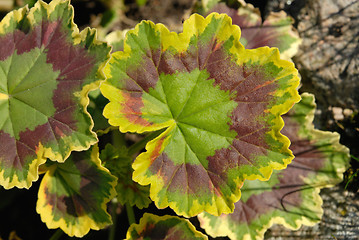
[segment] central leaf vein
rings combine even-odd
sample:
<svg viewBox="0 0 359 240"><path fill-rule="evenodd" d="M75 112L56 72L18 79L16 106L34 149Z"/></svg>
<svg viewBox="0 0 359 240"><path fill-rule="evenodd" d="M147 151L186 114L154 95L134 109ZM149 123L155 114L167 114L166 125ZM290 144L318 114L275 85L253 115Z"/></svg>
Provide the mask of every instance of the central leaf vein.
<svg viewBox="0 0 359 240"><path fill-rule="evenodd" d="M199 164L204 170L206 172L210 172L218 176L222 179L224 178L218 174L212 171L211 171L205 167L207 164L202 163L196 152L193 149L187 141L185 141L185 150L186 152L188 148L195 156ZM217 189L215 184L214 181L210 175L211 174L207 174L209 179L210 180L214 190L217 194L221 195L222 197L225 201L227 205L227 206L231 206L231 204L229 200L228 201L226 197L224 197L224 193L218 189ZM187 138L179 126L178 127L178 128L184 140L185 139ZM224 182L228 187L228 184L225 180ZM187 180L187 185L189 189L188 179ZM182 163L185 165L186 163L187 162ZM187 174L187 170L186 168L186 172ZM186 160L186 159L187 158L183 159Z"/></svg>
<svg viewBox="0 0 359 240"><path fill-rule="evenodd" d="M224 100L217 102L212 103L203 107L204 108L201 108L194 112L192 112L188 114L181 117L182 120L191 116L199 113L204 111L221 104L224 103L228 102L227 98L226 100L225 98Z"/></svg>
<svg viewBox="0 0 359 240"><path fill-rule="evenodd" d="M197 76L196 81L189 93L188 96L188 97L184 103L184 104L180 112L175 118L176 118L175 120L179 119L183 111L188 103L189 99L191 98L195 88L196 88L198 82L200 78L200 73L201 75L200 71ZM166 95L167 97L167 94Z"/></svg>
<svg viewBox="0 0 359 240"><path fill-rule="evenodd" d="M31 62L31 66L29 67L25 73L25 75L21 76L23 78L19 79L19 82L13 87L12 91L10 88L9 90L9 86L8 85L8 90L10 94L16 93L16 89L20 86L23 81L28 75L31 71L32 69L40 59L40 58L42 55L42 53L43 49L38 49L40 50L36 57L35 58L33 62ZM17 65L12 63L11 64L9 71L10 72L12 67ZM18 72L16 75L19 76ZM9 79L8 82L9 84Z"/></svg>
<svg viewBox="0 0 359 240"><path fill-rule="evenodd" d="M13 98L15 99L20 102L21 102L26 105L30 107L32 109L33 109L47 118L51 116L48 116L44 113L42 112L38 109L31 105L29 104L31 103L25 102L22 100L17 98Z"/></svg>
<svg viewBox="0 0 359 240"><path fill-rule="evenodd" d="M186 140L185 142L185 148L186 150L184 151L187 151L187 146L189 150L194 154L196 158L198 163L202 166L205 171L208 171L205 166L208 165L203 163L202 163L200 159L197 154ZM185 139L186 139L186 136L185 135L179 126L178 127L179 131L181 134L184 140ZM214 187L213 181L212 184ZM183 159L186 160L186 158ZM183 163L186 164L186 162Z"/></svg>
<svg viewBox="0 0 359 240"><path fill-rule="evenodd" d="M27 88L23 90L19 91L15 93L12 93L11 96L13 97L20 94L25 92L28 91L29 91L35 88L40 87L50 82L46 79L45 80L45 81L36 85L32 86L31 88ZM55 82L56 82L56 80L52 81ZM18 100L20 99L15 98Z"/></svg>
<svg viewBox="0 0 359 240"><path fill-rule="evenodd" d="M187 125L203 131L206 132L208 132L218 136L222 137L226 139L229 139L233 141L236 138L234 138L220 134L221 133L217 133L213 131L207 129L201 128L195 125L188 123L180 122L180 124L185 125Z"/></svg>

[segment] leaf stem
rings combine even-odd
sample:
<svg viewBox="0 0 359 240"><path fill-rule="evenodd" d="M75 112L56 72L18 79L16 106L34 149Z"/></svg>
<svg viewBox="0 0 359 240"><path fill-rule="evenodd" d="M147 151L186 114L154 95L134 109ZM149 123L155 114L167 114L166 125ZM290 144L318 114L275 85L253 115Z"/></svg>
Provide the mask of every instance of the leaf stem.
<svg viewBox="0 0 359 240"><path fill-rule="evenodd" d="M352 180L355 176L356 177L359 172L359 168L355 173L353 173L347 181L347 182L345 186L344 190L346 190L349 184Z"/></svg>
<svg viewBox="0 0 359 240"><path fill-rule="evenodd" d="M351 157L352 158L357 161L359 162L359 158L355 157L354 155L350 155Z"/></svg>
<svg viewBox="0 0 359 240"><path fill-rule="evenodd" d="M59 238L63 235L63 231L59 228L60 229L56 229L58 230L51 236L50 240L56 240L61 239Z"/></svg>
<svg viewBox="0 0 359 240"><path fill-rule="evenodd" d="M153 139L161 134L164 130L165 129L161 129L161 130L156 131L149 134L139 141L135 143L131 146L128 148L128 152L129 156L131 156L136 153L138 152L145 147L147 143Z"/></svg>
<svg viewBox="0 0 359 240"><path fill-rule="evenodd" d="M136 223L134 212L134 211L131 205L127 202L125 203L127 215L129 223L130 226L135 223Z"/></svg>
<svg viewBox="0 0 359 240"><path fill-rule="evenodd" d="M359 168L355 173L353 173L347 181L346 186L345 184L344 190L346 190L351 180L355 177L356 177L359 172ZM359 162L359 158L355 157L354 155L350 155L352 159L353 159Z"/></svg>
<svg viewBox="0 0 359 240"><path fill-rule="evenodd" d="M116 229L117 223L117 212L116 214L117 206L118 206L117 201L112 201L112 207L111 211L112 209L111 215L113 224L112 225L110 228L110 230L108 240L114 240L115 238Z"/></svg>

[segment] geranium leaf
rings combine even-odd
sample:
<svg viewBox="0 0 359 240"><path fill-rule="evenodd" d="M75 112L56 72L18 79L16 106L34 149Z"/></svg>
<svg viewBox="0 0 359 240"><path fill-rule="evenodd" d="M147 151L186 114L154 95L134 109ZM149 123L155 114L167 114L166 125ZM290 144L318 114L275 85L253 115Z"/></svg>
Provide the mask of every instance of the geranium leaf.
<svg viewBox="0 0 359 240"><path fill-rule="evenodd" d="M221 236L228 236L232 239L263 239L265 231L274 224L281 224L291 229L297 229L302 225L313 225L320 221L323 211L321 207L322 201L319 195L319 189L329 187L340 182L349 160L348 149L339 144L339 134L316 130L312 123L315 105L313 95L303 94L301 102L297 104L284 116L285 126L282 132L288 136L292 143L290 148L296 157L285 170L274 171L269 181L265 182L257 181L246 181L242 189L242 199L236 203L234 212L228 216L224 214L219 217L212 216L206 213L200 214L198 217L201 223L201 227L205 229L207 233L214 237Z"/></svg>
<svg viewBox="0 0 359 240"><path fill-rule="evenodd" d="M276 12L270 12L264 22L262 22L261 14L258 9L249 4L242 3L242 6L237 10L230 8L224 3L220 3L212 8L210 12L224 13L228 15L232 18L234 24L238 25L241 29L242 33L240 41L247 49L252 49L264 46L275 47L279 49L282 58L289 59L295 55L301 42L299 35L292 25L294 21L291 17L287 15L284 11Z"/></svg>
<svg viewBox="0 0 359 240"><path fill-rule="evenodd" d="M128 202L131 206L137 205L135 206L141 209L147 207L151 202L149 195L149 186L143 186L133 181L132 178L133 171L132 166L132 158L128 155L128 151L126 147L118 147L116 148L110 144L107 144L104 150L101 151L100 158L104 163L104 166L110 170L110 172L118 178L118 182L116 186L117 194L117 198L119 202L123 205Z"/></svg>
<svg viewBox="0 0 359 240"><path fill-rule="evenodd" d="M179 239L183 240L187 239L189 240L202 239L209 239L205 235L197 231L190 221L174 216L170 216L166 215L161 217L149 213L145 213L141 219L139 224L132 224L128 230L126 240L149 239L147 240L164 239Z"/></svg>
<svg viewBox="0 0 359 240"><path fill-rule="evenodd" d="M88 233L90 229L98 230L107 226L112 223L111 217L106 210L106 203L110 200L115 197L115 187L117 180L107 169L101 166L101 162L99 158L98 148L96 146L87 151L77 152L73 152L65 163L53 163L43 178L39 189L37 206L36 210L40 214L42 222L45 222L48 228L60 228L70 236L81 237Z"/></svg>
<svg viewBox="0 0 359 240"><path fill-rule="evenodd" d="M96 40L96 30L87 28L79 34L77 27L73 22L73 10L68 1L55 0L49 4L39 1L29 10L25 7L10 13L0 22L0 143L0 184L7 188L15 187L24 188L29 188L34 180L38 180L38 166L48 158L54 161L63 162L73 150L79 151L87 149L98 140L91 130L93 123L86 109L89 101L87 95L90 90L98 87L99 81L102 77L100 71L108 58L110 49L108 45Z"/></svg>
<svg viewBox="0 0 359 240"><path fill-rule="evenodd" d="M179 215L192 216L204 211L214 214L228 213L233 211L234 204L240 197L240 187L245 179L268 179L273 169L285 168L293 157L288 149L289 141L279 132L283 125L280 115L288 111L291 106L300 99L296 89L299 83L297 72L292 63L279 59L279 50L266 47L248 51L239 43L240 31L238 27L231 24L231 20L228 16L215 13L205 18L195 14L184 22L184 31L180 34L170 32L161 24L156 25L149 21L144 21L127 33L123 52L115 52L105 70L108 80L101 85L101 93L111 101L104 109L104 115L112 126L118 126L122 132L138 132L153 131L165 128L164 132L146 145L146 151L136 158L133 165L134 170L133 179L143 185L151 184L150 195L160 209L169 206Z"/></svg>

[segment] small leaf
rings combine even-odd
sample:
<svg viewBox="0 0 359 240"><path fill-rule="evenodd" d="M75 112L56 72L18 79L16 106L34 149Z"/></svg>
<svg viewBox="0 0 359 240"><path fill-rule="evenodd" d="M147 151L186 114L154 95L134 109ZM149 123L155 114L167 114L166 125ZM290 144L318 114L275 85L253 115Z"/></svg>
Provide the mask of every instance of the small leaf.
<svg viewBox="0 0 359 240"><path fill-rule="evenodd" d="M103 228L112 223L111 217L106 210L106 205L111 199L115 197L115 187L117 180L107 169L101 166L101 162L98 155L98 147L94 146L91 150L80 152L73 152L69 158L65 163L53 163L42 180L39 190L36 210L40 215L42 221L46 223L47 227L51 229L56 228L61 228L64 232L70 236L81 237L88 233L90 229L98 230Z"/></svg>
<svg viewBox="0 0 359 240"><path fill-rule="evenodd" d="M234 24L238 25L241 29L242 33L240 41L247 49L252 49L264 46L277 47L279 50L283 59L290 59L297 53L301 40L297 32L292 25L294 20L283 11L277 12L270 12L264 22L262 22L261 14L258 9L249 4L242 3L242 6L237 10L230 8L224 3L219 3L209 11L212 12L225 13L231 17Z"/></svg>
<svg viewBox="0 0 359 240"><path fill-rule="evenodd" d="M286 123L282 132L288 136L292 143L290 148L296 157L285 170L274 171L269 181L265 182L256 181L246 181L242 189L242 199L236 203L234 212L228 216L224 214L219 217L212 216L206 213L200 214L198 217L201 223L201 227L205 229L207 233L213 237L222 236L227 236L233 239L263 239L265 231L274 224L281 224L290 229L297 229L302 225L313 225L319 222L323 211L321 207L322 201L319 195L320 188L329 187L341 182L343 173L348 165L349 159L348 149L339 144L339 134L316 130L312 124L315 106L313 94L302 94L302 101L294 106L289 113L282 117Z"/></svg>
<svg viewBox="0 0 359 240"><path fill-rule="evenodd" d="M183 24L184 31L180 34L170 32L161 24L156 25L149 21L144 21L127 33L123 52L115 52L105 70L108 79L101 86L101 93L111 101L104 109L104 115L112 126L118 126L122 132L144 132L165 129L163 133L146 145L146 151L138 156L133 163L133 179L143 185L151 184L150 196L159 208L171 207L178 215L191 216L206 211L216 215L233 212L234 204L240 197L240 187L245 179L268 179L273 169L285 168L293 157L288 148L290 141L279 132L283 125L280 115L288 111L296 101L300 99L296 89L299 83L297 72L292 63L279 59L278 49L262 48L248 51L239 43L240 31L238 27L231 24L231 20L227 15L212 14L205 19L195 13Z"/></svg>
<svg viewBox="0 0 359 240"><path fill-rule="evenodd" d="M108 59L110 50L109 45L96 41L96 30L88 28L79 33L77 27L73 22L73 8L69 5L69 1L55 0L49 4L39 1L29 10L25 7L8 14L0 23L0 169L0 184L6 188L19 187L29 188L34 180L38 180L38 166L44 163L47 158L53 161L63 162L69 156L71 151L79 151L87 149L97 141L97 137L91 130L93 123L86 109L89 101L87 95L90 90L97 88L102 77L101 69Z"/></svg>
<svg viewBox="0 0 359 240"><path fill-rule="evenodd" d="M132 158L128 154L127 147L116 148L110 144L107 144L104 150L101 151L100 159L104 162L104 166L110 170L110 172L118 178L118 182L116 186L117 194L117 198L122 205L128 203L132 206L136 205L140 209L148 207L151 202L149 195L149 186L144 186L140 185L132 180L133 169L132 168Z"/></svg>
<svg viewBox="0 0 359 240"><path fill-rule="evenodd" d="M207 236L196 230L189 220L180 218L178 217L165 215L160 217L149 213L145 213L141 219L139 224L132 224L128 230L126 240L130 240L145 239L149 240L164 239L179 239L183 240L208 239Z"/></svg>

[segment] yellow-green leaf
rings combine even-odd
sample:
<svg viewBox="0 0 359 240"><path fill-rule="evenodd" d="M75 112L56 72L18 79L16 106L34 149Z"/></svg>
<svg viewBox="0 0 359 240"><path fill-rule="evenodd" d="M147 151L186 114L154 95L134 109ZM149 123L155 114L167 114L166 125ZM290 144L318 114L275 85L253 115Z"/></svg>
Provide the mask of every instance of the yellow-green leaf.
<svg viewBox="0 0 359 240"><path fill-rule="evenodd" d="M240 187L245 179L268 179L273 169L281 169L286 167L293 157L289 149L289 140L280 133L283 123L280 116L288 111L300 98L296 89L299 83L297 72L292 63L280 59L278 49L265 47L251 50L246 49L239 43L240 29L232 24L228 16L214 13L205 18L195 14L184 22L183 33L178 34L171 32L161 24L144 21L126 34L123 51L115 52L105 69L105 73L108 78L101 86L101 93L111 101L104 109L104 115L112 126L118 126L122 132L135 132L140 133L162 129L163 133L147 144L146 151L138 156L133 163L133 179L143 185L151 184L150 195L159 208L171 207L178 215L193 216L203 211L216 215L232 212L236 201L240 198Z"/></svg>
<svg viewBox="0 0 359 240"><path fill-rule="evenodd" d="M15 186L21 188L29 188L34 180L38 180L38 166L44 163L47 158L53 161L64 162L72 151L78 151L85 150L97 142L97 137L92 131L93 122L86 109L89 101L87 94L91 90L97 88L103 77L102 70L109 57L110 48L107 44L96 40L96 30L88 28L80 32L73 22L73 9L69 1L55 0L48 4L39 0L31 10L26 7L13 11L4 17L0 24L0 170L0 184L6 188L11 188Z"/></svg>

